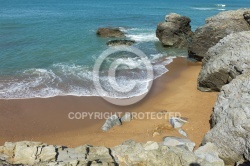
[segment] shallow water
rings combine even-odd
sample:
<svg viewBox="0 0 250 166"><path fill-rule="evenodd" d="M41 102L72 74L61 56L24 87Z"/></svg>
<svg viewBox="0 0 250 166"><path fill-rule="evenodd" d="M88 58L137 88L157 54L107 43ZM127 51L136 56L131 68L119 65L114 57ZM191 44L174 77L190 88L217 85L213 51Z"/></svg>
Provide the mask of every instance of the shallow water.
<svg viewBox="0 0 250 166"><path fill-rule="evenodd" d="M158 23L164 20L165 15L171 12L175 12L188 16L192 19L192 29L194 30L199 26L203 25L205 18L216 14L221 11L241 8L250 6L248 0L235 0L187 1L183 0L175 1L166 1L162 0L146 1L139 0L135 1L129 0L125 1L109 0L104 0L100 1L94 0L89 1L83 0L61 0L60 2L55 0L46 0L42 1L34 0L9 0L11 1L0 0L0 91L0 98L23 98L48 97L62 95L93 96L104 95L112 97L129 97L143 93L148 90L142 85L136 90L123 96L115 93L101 94L97 93L92 81L94 76L92 71L96 60L101 53L108 48L105 43L110 39L98 38L95 34L97 27L119 27L127 33L126 37L137 42L134 46L142 50L154 64L154 79L168 71L163 65L171 63L171 56L187 56L186 50L167 49L162 47L155 35L155 30ZM130 85L131 80L139 82L144 81L145 74L142 69L139 73L136 69L132 69L126 74L118 75L116 79L122 85ZM103 75L100 80L106 82L108 78ZM121 56L119 60L125 60ZM103 87L109 89L109 85Z"/></svg>

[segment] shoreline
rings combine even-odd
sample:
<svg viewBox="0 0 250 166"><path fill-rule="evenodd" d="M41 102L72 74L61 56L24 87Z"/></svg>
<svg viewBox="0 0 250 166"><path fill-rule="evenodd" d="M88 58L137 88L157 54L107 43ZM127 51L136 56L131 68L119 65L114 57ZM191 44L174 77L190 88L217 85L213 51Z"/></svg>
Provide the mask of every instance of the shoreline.
<svg viewBox="0 0 250 166"><path fill-rule="evenodd" d="M90 144L96 146L115 146L129 139L133 139L138 142L153 141L162 141L163 136L177 136L181 137L177 130L170 128L164 128L160 136L152 137L153 132L157 127L168 124L167 120L137 120L135 119L130 122L125 123L121 126L116 126L107 132L103 132L100 128L104 124L105 120L93 120L89 119L79 120L71 120L67 117L69 112L153 112L167 111L170 112L180 112L183 117L188 118L188 123L183 126L183 130L186 131L190 140L196 143L196 147L198 147L204 135L210 128L209 121L212 110L217 97L217 92L204 93L197 90L197 77L201 67L201 63L188 62L185 58L175 58L167 67L169 71L155 80L150 91L144 99L138 103L125 107L112 105L100 97L90 97L62 96L45 98L0 100L0 124L2 127L0 130L0 144L9 141L14 142L23 140L45 142L49 144L56 144L65 145L69 147L75 147L84 144Z"/></svg>

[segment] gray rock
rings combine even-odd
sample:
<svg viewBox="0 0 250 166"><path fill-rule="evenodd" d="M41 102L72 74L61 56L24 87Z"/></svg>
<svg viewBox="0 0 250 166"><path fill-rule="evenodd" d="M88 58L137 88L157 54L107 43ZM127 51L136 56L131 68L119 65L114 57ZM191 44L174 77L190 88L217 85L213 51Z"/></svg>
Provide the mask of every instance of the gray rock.
<svg viewBox="0 0 250 166"><path fill-rule="evenodd" d="M219 155L217 148L213 143L208 142L207 144L206 142L206 145L199 147L196 151L195 149L194 154L198 157L203 159L211 164L211 165L216 166L224 166L224 161L221 159L220 159L218 155Z"/></svg>
<svg viewBox="0 0 250 166"><path fill-rule="evenodd" d="M187 133L182 129L180 129L182 128L178 129L178 132L182 135L186 137L188 137Z"/></svg>
<svg viewBox="0 0 250 166"><path fill-rule="evenodd" d="M126 35L118 28L99 28L96 33L97 35L104 38L113 37L123 37Z"/></svg>
<svg viewBox="0 0 250 166"><path fill-rule="evenodd" d="M125 115L122 116L121 121L122 122L130 122L132 119L132 114L130 112L126 112Z"/></svg>
<svg viewBox="0 0 250 166"><path fill-rule="evenodd" d="M169 119L170 124L174 127L172 128L178 128L182 127L186 122L187 124L187 121L181 118L175 117L173 117Z"/></svg>
<svg viewBox="0 0 250 166"><path fill-rule="evenodd" d="M238 75L249 71L250 67L250 31L242 32L231 34L224 38L218 43L213 47L208 50L207 55L203 60L203 65L198 78L198 89L202 91L219 91L223 85L228 83Z"/></svg>
<svg viewBox="0 0 250 166"><path fill-rule="evenodd" d="M118 116L116 114L111 116L107 119L106 120L106 121L102 127L100 128L104 131L107 131L113 127L113 126L117 125L121 125L121 122Z"/></svg>
<svg viewBox="0 0 250 166"><path fill-rule="evenodd" d="M189 139L185 139L176 137L165 137L163 140L163 144L167 146L179 147L183 147L190 151L194 151L193 150L195 146L195 143L190 141Z"/></svg>
<svg viewBox="0 0 250 166"><path fill-rule="evenodd" d="M249 137L250 129L250 77L250 73L245 73L245 74L238 76L227 85L223 86L215 104L211 120L213 128L206 134L204 138L203 143L210 142L214 143L218 149L219 157L224 160L225 164L232 165L239 161L246 159L250 161L250 155L249 151L250 147L250 141Z"/></svg>
<svg viewBox="0 0 250 166"><path fill-rule="evenodd" d="M106 44L109 46L116 46L125 45L130 46L134 44L136 42L133 40L119 39L121 40L112 40L107 42Z"/></svg>
<svg viewBox="0 0 250 166"><path fill-rule="evenodd" d="M240 9L242 10L230 11L222 12L215 16L206 19L206 24L203 26L198 28L195 32L193 36L192 42L189 46L188 51L189 49L189 57L193 58L200 61L206 56L206 51L207 53L208 49L217 44L221 39L230 34L243 31L249 31L250 29L248 13L250 9Z"/></svg>
<svg viewBox="0 0 250 166"><path fill-rule="evenodd" d="M171 14L167 15L164 22L158 24L156 32L156 36L158 37L161 42L163 46L169 47L182 48L187 47L190 41L193 34L193 33L191 30L190 22L191 22L190 18L174 13L169 13Z"/></svg>
<svg viewBox="0 0 250 166"><path fill-rule="evenodd" d="M89 150L89 152L87 156L87 160L90 161L95 161L110 162L114 162L114 161L111 155L110 154L110 150L108 148L104 147L90 147Z"/></svg>

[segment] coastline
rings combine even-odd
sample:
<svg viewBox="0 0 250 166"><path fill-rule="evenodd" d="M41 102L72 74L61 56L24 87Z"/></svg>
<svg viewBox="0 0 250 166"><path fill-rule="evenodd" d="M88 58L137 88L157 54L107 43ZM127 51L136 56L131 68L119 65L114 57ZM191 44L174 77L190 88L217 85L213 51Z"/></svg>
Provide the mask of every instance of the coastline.
<svg viewBox="0 0 250 166"><path fill-rule="evenodd" d="M109 147L117 145L129 139L133 139L138 142L153 141L162 141L163 136L182 136L174 129L168 129L158 136L154 137L152 135L155 128L163 124L168 124L167 120L133 120L120 126L116 126L107 132L104 132L100 129L105 120L92 120L88 119L80 120L71 120L67 117L69 112L153 112L159 112L164 110L170 112L180 112L183 117L188 118L188 123L183 126L184 131L186 131L190 140L196 143L196 148L200 144L204 135L210 128L209 121L212 110L217 97L217 92L204 93L197 90L197 77L201 67L201 63L188 62L185 58L175 58L171 64L167 65L169 71L155 80L151 90L145 98L140 102L130 106L124 107L116 106L108 103L99 97L82 97L68 96L47 98L0 100L0 124L2 127L0 130L0 142L1 146L5 141L10 141L14 142L23 140L45 142L49 144L56 144L65 145L69 147L75 147L84 144L90 144L96 146L104 145Z"/></svg>

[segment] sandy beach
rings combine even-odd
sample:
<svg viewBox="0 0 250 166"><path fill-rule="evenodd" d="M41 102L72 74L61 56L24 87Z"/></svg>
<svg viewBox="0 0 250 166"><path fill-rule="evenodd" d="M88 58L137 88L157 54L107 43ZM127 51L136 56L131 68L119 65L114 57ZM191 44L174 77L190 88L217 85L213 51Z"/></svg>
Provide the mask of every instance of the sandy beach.
<svg viewBox="0 0 250 166"><path fill-rule="evenodd" d="M179 112L183 117L188 118L188 122L182 127L188 133L188 138L196 143L196 146L199 146L205 133L210 129L209 122L210 116L217 96L216 92L205 93L197 90L197 77L201 67L201 63L188 62L185 58L176 58L173 63L166 67L170 70L166 74L155 80L152 88L148 95L141 101L133 105L124 107L112 105L99 97L82 97L66 96L40 99L42 98L13 100L0 100L0 145L7 141L23 141L23 140L44 142L51 144L63 145L73 147L80 145L87 144L98 146L104 145L110 147L117 145L128 139L132 139L140 142L153 141L161 141L164 136L181 136L177 131L169 126L167 119L135 119L130 122L125 123L121 126L116 126L107 132L104 132L100 129L106 119L97 120L89 119L69 119L67 115L71 112L124 112ZM160 135L153 137L153 131L159 131Z"/></svg>

